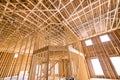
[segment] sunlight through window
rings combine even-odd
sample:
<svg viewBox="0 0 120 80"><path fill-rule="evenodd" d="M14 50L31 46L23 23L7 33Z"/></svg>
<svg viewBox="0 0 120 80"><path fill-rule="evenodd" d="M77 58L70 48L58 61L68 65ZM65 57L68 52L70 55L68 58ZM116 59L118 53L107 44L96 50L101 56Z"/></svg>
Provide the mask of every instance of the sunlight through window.
<svg viewBox="0 0 120 80"><path fill-rule="evenodd" d="M56 74L60 73L58 71L59 67L58 69L58 63L56 63L55 66L55 74Z"/></svg>
<svg viewBox="0 0 120 80"><path fill-rule="evenodd" d="M18 57L18 53L15 53L14 58L17 58Z"/></svg>
<svg viewBox="0 0 120 80"><path fill-rule="evenodd" d="M91 59L91 60L95 74L96 75L104 75L103 72L102 68L98 59Z"/></svg>
<svg viewBox="0 0 120 80"><path fill-rule="evenodd" d="M93 44L91 39L85 41L86 46L89 46Z"/></svg>
<svg viewBox="0 0 120 80"><path fill-rule="evenodd" d="M100 36L100 38L101 42L105 42L110 41L110 39L108 35L107 34L105 35Z"/></svg>
<svg viewBox="0 0 120 80"><path fill-rule="evenodd" d="M110 59L118 75L120 75L120 57L110 57Z"/></svg>

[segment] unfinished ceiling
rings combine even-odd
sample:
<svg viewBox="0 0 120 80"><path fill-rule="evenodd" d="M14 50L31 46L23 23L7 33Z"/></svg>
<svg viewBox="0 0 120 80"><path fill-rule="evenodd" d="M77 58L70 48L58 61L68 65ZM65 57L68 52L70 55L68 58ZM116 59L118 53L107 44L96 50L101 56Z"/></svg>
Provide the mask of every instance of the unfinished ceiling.
<svg viewBox="0 0 120 80"><path fill-rule="evenodd" d="M0 45L4 46L6 44L10 41L14 42L18 40L20 40L34 33L39 31L40 32L43 36L47 34L45 33L41 33L42 31L46 30L46 32L49 30L45 29L50 27L48 26L51 26L50 33L52 37L51 38L54 44L63 44L69 42L70 40L72 41L85 39L88 37L96 35L110 31L115 30L120 28L120 0L0 0ZM72 37L66 38L66 37L65 33ZM65 27L63 29L61 26L61 25ZM55 36L56 34L56 38Z"/></svg>

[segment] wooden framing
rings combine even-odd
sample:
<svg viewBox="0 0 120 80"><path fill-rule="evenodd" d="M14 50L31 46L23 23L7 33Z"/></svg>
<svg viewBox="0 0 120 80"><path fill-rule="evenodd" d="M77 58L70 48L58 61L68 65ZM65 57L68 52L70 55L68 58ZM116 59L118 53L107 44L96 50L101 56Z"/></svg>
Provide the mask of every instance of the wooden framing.
<svg viewBox="0 0 120 80"><path fill-rule="evenodd" d="M119 75L117 75L117 74L113 66L113 65L110 60L110 57L116 56L120 56L119 53L119 47L116 48L117 45L118 47L119 43L119 39L118 39L120 35L119 34L119 30L115 30L117 31L106 33L107 34L108 34L110 38L110 41L102 43L100 40L100 38L99 38L100 36L92 37L91 39L93 43L94 44L90 46L86 46L84 41L82 41L82 44L84 51L85 54L86 52L85 56L86 54L86 59L88 67L90 73L90 77L93 78L97 77L101 77L113 79L119 79ZM94 74L94 71L92 67L91 61L89 61L93 58L97 58L99 59L102 66L103 72L104 70L104 74L103 76L99 76L98 74L98 76Z"/></svg>
<svg viewBox="0 0 120 80"><path fill-rule="evenodd" d="M77 80L81 79L85 80L80 76L82 75L87 79L92 77L111 78L119 79L120 77L116 72L109 58L111 56L120 56L120 27L120 0L0 0L0 78L6 79L6 78L20 80L18 79L24 80L27 76L29 80L48 80L50 79L55 80L72 76ZM94 57L99 58L101 64L104 71L104 76L96 76L93 70L90 59ZM107 43L101 43L99 36L104 34L108 34L112 40ZM86 46L84 41L88 39L93 40L94 45L90 46ZM72 45L76 50L80 51L78 55L68 49L69 45ZM56 69L55 66L57 63L59 67L58 74L54 73ZM17 53L18 57L14 59L14 55ZM80 73L85 69L85 74Z"/></svg>

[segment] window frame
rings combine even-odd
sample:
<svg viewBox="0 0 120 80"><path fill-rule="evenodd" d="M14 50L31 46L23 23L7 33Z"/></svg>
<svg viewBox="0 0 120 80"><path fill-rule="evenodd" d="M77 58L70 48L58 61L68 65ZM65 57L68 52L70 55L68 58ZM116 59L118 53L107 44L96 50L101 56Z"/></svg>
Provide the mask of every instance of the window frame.
<svg viewBox="0 0 120 80"><path fill-rule="evenodd" d="M93 41L90 39L88 39L84 41L86 46L92 46L93 45ZM90 42L90 43L89 44L89 42Z"/></svg>
<svg viewBox="0 0 120 80"><path fill-rule="evenodd" d="M111 40L108 34L104 34L99 36L100 40L102 43L111 41ZM106 35L107 40L102 39L103 37L104 39Z"/></svg>
<svg viewBox="0 0 120 80"><path fill-rule="evenodd" d="M115 71L118 76L120 77L120 72L116 72L119 71L115 68L114 64L111 59L113 57L119 57L119 61L120 60L120 56L111 56L109 57L111 64L112 64Z"/></svg>
<svg viewBox="0 0 120 80"><path fill-rule="evenodd" d="M95 76L103 77L104 75L104 71L100 62L99 58L97 57L93 57L90 59L91 65L90 67L92 67L92 71L93 71ZM95 74L95 70L92 62L92 59L97 59L100 65L101 70L103 74Z"/></svg>

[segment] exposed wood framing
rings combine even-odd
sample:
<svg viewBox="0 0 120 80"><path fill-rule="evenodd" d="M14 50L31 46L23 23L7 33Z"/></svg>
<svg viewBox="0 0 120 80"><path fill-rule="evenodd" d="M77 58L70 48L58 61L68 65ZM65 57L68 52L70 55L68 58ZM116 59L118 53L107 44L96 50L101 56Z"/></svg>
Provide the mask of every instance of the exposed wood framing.
<svg viewBox="0 0 120 80"><path fill-rule="evenodd" d="M120 0L0 0L0 78L4 79L8 78L11 80L14 78L23 80L28 76L28 80L56 80L68 77L73 76L75 80L85 80L92 77L109 78L113 78L118 79L120 78L117 74L109 58L109 57L114 56L120 56L120 27ZM104 71L104 76L96 76L93 70L92 63L89 61L93 58L99 58L101 64ZM99 37L99 36L104 34L108 34L112 41L105 43L101 43ZM88 39L93 40L93 46L86 46L84 41ZM72 45L79 53L72 52L68 49L68 45ZM14 58L15 54L18 54L18 58ZM82 72L84 69L85 73L83 75ZM56 70L56 65L58 66L58 70ZM83 56L80 55L83 54Z"/></svg>

